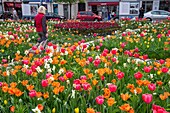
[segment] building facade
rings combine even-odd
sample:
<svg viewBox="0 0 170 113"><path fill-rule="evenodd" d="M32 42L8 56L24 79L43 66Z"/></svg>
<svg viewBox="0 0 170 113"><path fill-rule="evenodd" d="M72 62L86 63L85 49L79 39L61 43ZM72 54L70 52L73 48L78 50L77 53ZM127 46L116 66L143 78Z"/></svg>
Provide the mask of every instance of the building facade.
<svg viewBox="0 0 170 113"><path fill-rule="evenodd" d="M142 7L144 8L145 12L147 12L151 10L156 10L158 9L163 10L170 11L170 0L84 0L84 2L79 3L79 2L72 4L71 11L71 19L76 18L77 12L80 11L91 11L97 14L102 16L103 19L107 19L109 15L112 11L114 11L116 15L122 16L126 16L130 17L137 16L139 12L139 8ZM56 3L49 0L6 0L0 0L0 12L3 11L12 11L12 8L14 8L18 11L16 12L21 12L22 16L27 15L35 15L37 12L38 7L42 4L43 5L47 8L47 12L50 13L54 13L65 16L68 19L70 19L70 5L65 3Z"/></svg>

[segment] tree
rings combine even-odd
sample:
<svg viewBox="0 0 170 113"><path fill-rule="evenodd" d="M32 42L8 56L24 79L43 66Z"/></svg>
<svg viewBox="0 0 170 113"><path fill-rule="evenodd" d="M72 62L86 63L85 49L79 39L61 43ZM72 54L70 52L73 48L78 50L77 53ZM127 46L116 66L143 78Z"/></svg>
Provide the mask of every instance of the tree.
<svg viewBox="0 0 170 113"><path fill-rule="evenodd" d="M71 12L72 4L77 2L78 1L80 0L54 0L54 2L62 2L66 3L70 5L70 20L71 18Z"/></svg>

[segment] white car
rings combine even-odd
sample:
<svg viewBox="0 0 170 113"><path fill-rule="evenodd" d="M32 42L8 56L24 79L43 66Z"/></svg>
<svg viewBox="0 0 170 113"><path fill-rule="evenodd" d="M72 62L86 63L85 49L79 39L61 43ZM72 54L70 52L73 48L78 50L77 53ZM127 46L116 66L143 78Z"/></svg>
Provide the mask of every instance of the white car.
<svg viewBox="0 0 170 113"><path fill-rule="evenodd" d="M162 10L152 10L154 11L150 11L144 14L144 18L145 18L151 21L158 20L164 20L168 18L169 16L170 18L170 12L169 12Z"/></svg>

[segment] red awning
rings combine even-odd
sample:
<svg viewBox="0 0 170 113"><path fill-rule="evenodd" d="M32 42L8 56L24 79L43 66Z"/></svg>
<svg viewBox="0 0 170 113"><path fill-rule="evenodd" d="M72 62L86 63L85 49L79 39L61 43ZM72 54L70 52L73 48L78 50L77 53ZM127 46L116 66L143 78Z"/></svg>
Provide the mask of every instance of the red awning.
<svg viewBox="0 0 170 113"><path fill-rule="evenodd" d="M15 7L17 8L21 8L21 3L15 3Z"/></svg>
<svg viewBox="0 0 170 113"><path fill-rule="evenodd" d="M119 2L88 2L89 7L90 6L95 5L100 5L100 6L104 5L108 6L106 5L115 6L119 5Z"/></svg>
<svg viewBox="0 0 170 113"><path fill-rule="evenodd" d="M12 2L8 3L10 2L6 3L8 2L4 3L9 7L14 7L14 3L10 3Z"/></svg>

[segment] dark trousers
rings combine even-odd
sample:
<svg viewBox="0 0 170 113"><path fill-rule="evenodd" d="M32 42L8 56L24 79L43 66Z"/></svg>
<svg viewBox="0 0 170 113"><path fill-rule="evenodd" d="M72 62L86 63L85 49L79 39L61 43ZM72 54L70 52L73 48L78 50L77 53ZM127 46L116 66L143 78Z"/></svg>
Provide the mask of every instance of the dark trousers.
<svg viewBox="0 0 170 113"><path fill-rule="evenodd" d="M46 34L42 32L38 32L39 37L40 35L40 40L37 41L40 43L41 43L41 42L46 40L47 39Z"/></svg>

